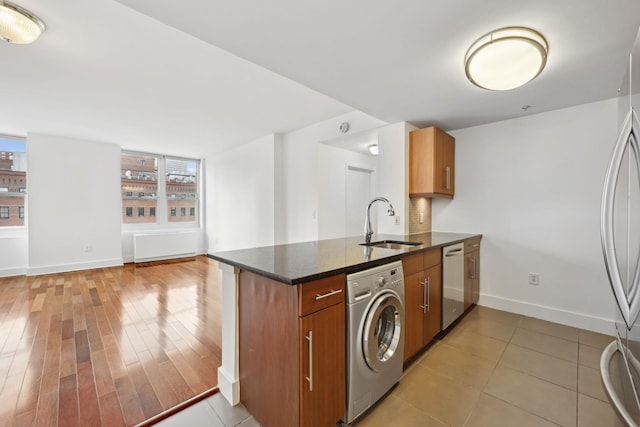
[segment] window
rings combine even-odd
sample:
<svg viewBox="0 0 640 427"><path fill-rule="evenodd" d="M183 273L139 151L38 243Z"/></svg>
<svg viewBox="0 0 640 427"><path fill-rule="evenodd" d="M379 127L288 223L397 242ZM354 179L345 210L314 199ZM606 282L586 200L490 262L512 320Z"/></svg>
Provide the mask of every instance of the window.
<svg viewBox="0 0 640 427"><path fill-rule="evenodd" d="M167 199L167 204L170 214L169 222L192 222L198 220L195 214L198 203L198 162L194 160L171 158L167 157L165 160L165 179ZM180 216L178 217L173 211L180 207ZM193 213L189 216L186 215L187 209Z"/></svg>
<svg viewBox="0 0 640 427"><path fill-rule="evenodd" d="M27 191L26 156L26 144L25 139L0 135L0 182L3 184L0 188L0 217L3 221L0 222L0 227L15 226L25 226L24 213L25 199Z"/></svg>
<svg viewBox="0 0 640 427"><path fill-rule="evenodd" d="M126 200L129 206L126 210L121 222L126 223L156 223L155 215L144 216L144 211L146 208L155 210L157 206L157 197L149 195L145 196L145 190L150 189L154 192L157 191L157 179L158 173L157 166L158 162L155 156L144 154L122 153L121 158L121 192L123 200ZM137 211L138 215L134 217L133 215L134 207Z"/></svg>
<svg viewBox="0 0 640 427"><path fill-rule="evenodd" d="M121 193L124 202L133 209L138 211L138 216L128 215L125 210L122 220L123 224L134 223L155 223L161 225L166 225L174 222L193 223L198 223L198 208L199 198L198 194L199 166L199 160L186 159L143 153L122 152L121 159Z"/></svg>

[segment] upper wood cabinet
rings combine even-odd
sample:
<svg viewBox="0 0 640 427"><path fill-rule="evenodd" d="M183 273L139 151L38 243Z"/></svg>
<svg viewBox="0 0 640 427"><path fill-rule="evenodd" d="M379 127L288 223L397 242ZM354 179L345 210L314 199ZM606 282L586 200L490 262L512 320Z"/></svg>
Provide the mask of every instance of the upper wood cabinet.
<svg viewBox="0 0 640 427"><path fill-rule="evenodd" d="M410 132L409 167L409 197L432 197L453 198L455 186L455 139L442 130L436 127L430 127Z"/></svg>

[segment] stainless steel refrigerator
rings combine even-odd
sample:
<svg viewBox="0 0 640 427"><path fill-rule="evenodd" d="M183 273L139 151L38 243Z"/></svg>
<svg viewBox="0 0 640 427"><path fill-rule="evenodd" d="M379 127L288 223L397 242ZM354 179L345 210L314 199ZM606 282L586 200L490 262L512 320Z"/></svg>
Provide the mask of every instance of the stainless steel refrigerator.
<svg viewBox="0 0 640 427"><path fill-rule="evenodd" d="M619 95L619 134L610 159L605 178L601 206L601 234L603 254L611 289L617 302L616 339L603 351L600 362L600 370L604 386L611 403L618 416L618 425L635 426L640 425L640 259L640 122L638 118L640 107L640 32L629 58L628 68Z"/></svg>

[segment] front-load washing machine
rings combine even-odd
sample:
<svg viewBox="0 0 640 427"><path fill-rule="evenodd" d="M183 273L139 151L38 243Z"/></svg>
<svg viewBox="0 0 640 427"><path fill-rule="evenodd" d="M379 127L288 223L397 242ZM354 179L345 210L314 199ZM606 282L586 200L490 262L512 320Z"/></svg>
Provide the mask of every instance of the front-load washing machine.
<svg viewBox="0 0 640 427"><path fill-rule="evenodd" d="M404 286L402 265L399 261L351 274L347 276L347 344L347 383L345 425L349 425L382 397L399 381L403 371L404 325Z"/></svg>

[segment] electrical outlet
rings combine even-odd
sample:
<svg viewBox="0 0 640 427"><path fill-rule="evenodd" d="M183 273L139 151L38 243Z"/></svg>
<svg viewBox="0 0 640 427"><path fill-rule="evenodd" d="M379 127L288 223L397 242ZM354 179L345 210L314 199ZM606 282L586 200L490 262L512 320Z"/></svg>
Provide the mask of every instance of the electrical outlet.
<svg viewBox="0 0 640 427"><path fill-rule="evenodd" d="M400 217L398 216L393 217L395 218L395 225L400 225Z"/></svg>
<svg viewBox="0 0 640 427"><path fill-rule="evenodd" d="M540 283L540 278L539 274L535 273L529 273L529 284L531 285L538 286Z"/></svg>
<svg viewBox="0 0 640 427"><path fill-rule="evenodd" d="M91 252L92 250L92 246L89 244L85 244L83 250L84 248L84 252Z"/></svg>

